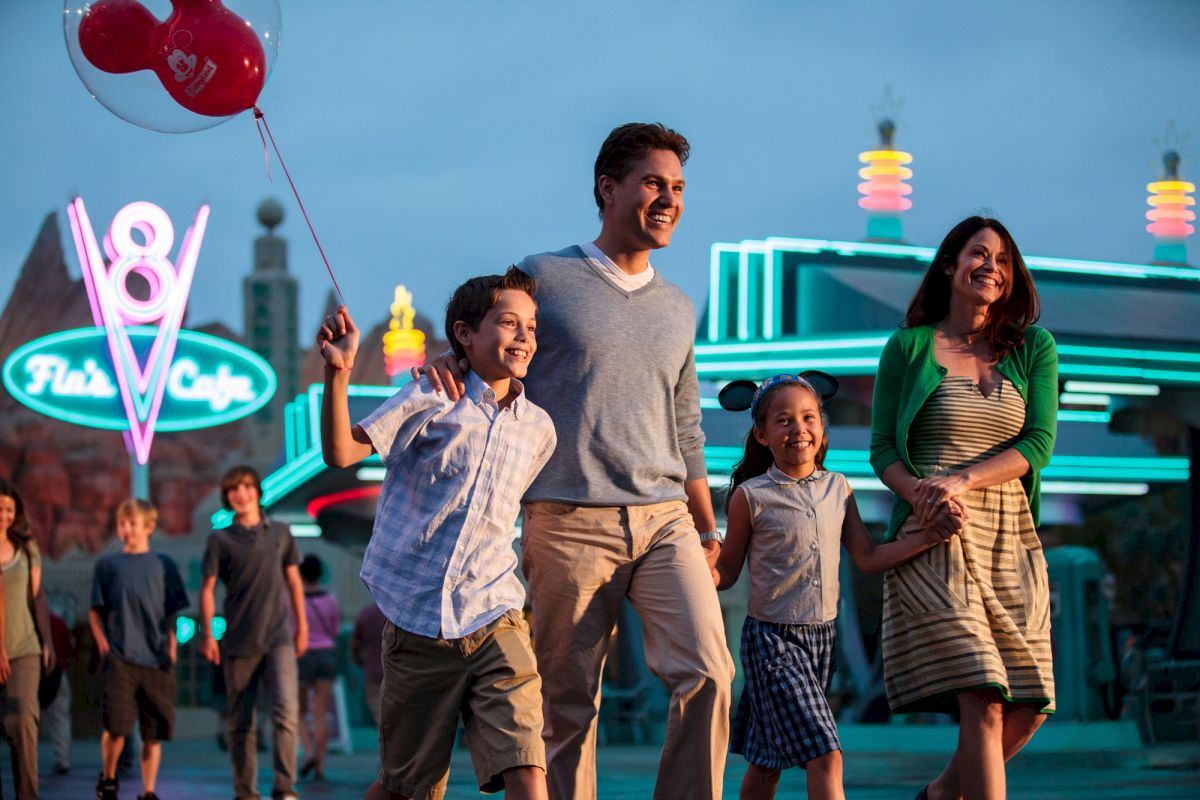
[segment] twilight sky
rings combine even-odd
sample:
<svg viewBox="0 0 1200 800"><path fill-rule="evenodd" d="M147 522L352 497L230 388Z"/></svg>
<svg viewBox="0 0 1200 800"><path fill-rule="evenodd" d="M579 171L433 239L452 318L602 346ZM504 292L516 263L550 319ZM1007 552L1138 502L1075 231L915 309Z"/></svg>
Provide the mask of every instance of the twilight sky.
<svg viewBox="0 0 1200 800"><path fill-rule="evenodd" d="M771 235L860 240L866 219L856 205L857 153L876 146L873 111L888 85L902 102L896 145L914 154L914 208L904 216L907 240L930 246L960 217L986 208L1006 222L1026 254L1146 262L1154 245L1144 230L1145 183L1161 175L1160 146L1170 123L1184 136L1182 176L1200 179L1200 3L1183 0L936 1L920 2L777 0L663 2L531 0L282 0L283 31L276 69L259 99L354 313L363 325L384 318L394 284L407 283L420 311L439 321L450 290L469 275L499 271L522 256L593 238L598 230L590 173L597 148L611 127L630 120L663 121L692 140L685 211L672 246L652 261L704 307L710 244ZM7 296L44 215L57 209L72 270L79 276L63 209L78 192L100 230L127 201L149 200L167 209L179 236L203 201L213 207L191 294L191 324L217 319L241 330L241 278L249 269L257 203L275 196L287 210L281 233L290 240L292 273L300 278L302 335L312 332L330 284L273 155L271 184L263 170L262 148L249 113L211 130L177 136L147 131L118 119L90 97L72 69L63 40L60 6L51 0L0 0L0 91L4 190L0 192L0 299ZM1189 261L1200 265L1200 241L1193 237Z"/></svg>

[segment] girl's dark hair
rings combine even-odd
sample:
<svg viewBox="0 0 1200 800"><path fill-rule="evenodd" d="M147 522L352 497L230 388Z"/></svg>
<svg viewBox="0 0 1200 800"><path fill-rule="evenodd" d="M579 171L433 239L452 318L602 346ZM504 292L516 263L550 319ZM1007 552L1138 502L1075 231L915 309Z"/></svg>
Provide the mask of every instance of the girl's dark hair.
<svg viewBox="0 0 1200 800"><path fill-rule="evenodd" d="M752 426L745 439L743 457L733 468L725 504L726 512L734 491L746 480L766 473L773 463L773 456L769 448L758 441L755 437L755 430L763 430L774 397L783 390L799 388L810 392L816 400L826 434L816 454L815 461L817 468L823 468L823 462L828 450L829 441L827 432L829 423L820 394L805 379L799 378L797 380L780 383L768 389L758 400L752 413Z"/></svg>
<svg viewBox="0 0 1200 800"><path fill-rule="evenodd" d="M324 573L324 565L321 559L317 556L313 554L309 554L304 557L299 566L299 572L303 581L309 583L316 583L320 580Z"/></svg>
<svg viewBox="0 0 1200 800"><path fill-rule="evenodd" d="M1040 317L1040 301L1034 283L1017 246L1009 231L996 219L982 216L972 216L958 223L944 238L908 308L904 325L909 328L938 323L948 315L951 291L951 277L960 254L970 239L982 229L991 229L999 235L1009 255L1011 278L1005 285L1004 298L990 307L981 334L994 348L997 362L1023 343L1026 329Z"/></svg>
<svg viewBox="0 0 1200 800"><path fill-rule="evenodd" d="M15 513L14 520L7 533L13 544L27 551L32 541L32 535L25 512L23 501L15 486L8 480L0 479L0 496L6 496L12 498L15 504Z"/></svg>

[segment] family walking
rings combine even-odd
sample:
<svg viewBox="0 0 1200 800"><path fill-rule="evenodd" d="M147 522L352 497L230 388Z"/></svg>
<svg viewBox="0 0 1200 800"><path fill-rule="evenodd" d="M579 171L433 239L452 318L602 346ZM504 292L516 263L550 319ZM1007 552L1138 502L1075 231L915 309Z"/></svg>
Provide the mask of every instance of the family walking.
<svg viewBox="0 0 1200 800"><path fill-rule="evenodd" d="M1038 477L1054 446L1058 367L1052 337L1036 325L1039 299L1014 240L995 219L967 218L946 236L879 364L872 418L871 464L897 499L883 544L870 539L845 476L822 468L828 442L822 394L802 376L784 375L765 380L754 397L743 459L735 470L724 542L711 505L692 345L696 323L691 301L652 266L650 252L668 245L683 211L687 140L662 125L627 124L609 134L596 160L593 189L602 224L595 240L527 258L504 273L470 279L456 290L446 310L446 336L453 347L363 421L350 420L347 395L360 332L344 307L325 318L316 338L326 365L321 435L326 463L345 467L377 453L386 468L374 529L360 573L385 617L379 772L368 799L442 797L458 720L464 724L479 789L517 798L596 798L596 735L603 661L620 607L627 597L642 620L647 665L670 691L668 721L654 795L661 798L719 798L729 746L747 760L742 797L772 797L782 768L806 767L810 797L843 797L841 749L824 690L833 669L840 547L864 570L886 571L883 631L887 691L893 710L953 710L960 718L958 746L946 769L919 792L921 798L1004 798L1005 766L1054 708L1046 570L1037 534ZM716 591L735 582L745 564L750 575L750 603L741 646L745 686L730 727L732 664ZM270 551L280 575L272 603L303 602L294 564L278 568L283 543ZM262 642L245 675L276 670L273 647L304 649L303 629L293 642ZM205 563L206 593L224 564L217 553ZM523 512L520 561L509 544ZM527 580L531 622L526 624L519 567Z"/></svg>

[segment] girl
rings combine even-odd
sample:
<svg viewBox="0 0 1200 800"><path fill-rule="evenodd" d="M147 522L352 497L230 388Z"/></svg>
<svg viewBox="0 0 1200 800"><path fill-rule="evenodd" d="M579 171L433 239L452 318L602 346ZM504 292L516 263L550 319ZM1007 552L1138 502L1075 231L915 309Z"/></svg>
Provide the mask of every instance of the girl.
<svg viewBox="0 0 1200 800"><path fill-rule="evenodd" d="M44 607L41 597L41 568L39 552L29 530L21 498L14 485L0 479L0 568L3 585L0 622L0 699L3 706L3 727L12 750L17 799L38 798L37 748L39 713L38 689L43 667L50 669L51 656L48 620L35 619L31 609L31 598L39 598L39 618Z"/></svg>
<svg viewBox="0 0 1200 800"><path fill-rule="evenodd" d="M809 798L842 798L842 761L836 727L824 690L833 670L840 548L844 544L858 568L871 573L886 570L943 541L938 533L928 529L898 542L875 546L865 528L845 476L821 469L828 445L820 396L807 379L782 374L765 382L755 393L751 406L753 426L747 437L743 458L734 469L727 511L727 538L713 573L719 590L734 585L749 555L750 599L741 642L745 686L734 723L731 748L749 761L740 798L774 798L782 768L798 765L806 767Z"/></svg>
<svg viewBox="0 0 1200 800"><path fill-rule="evenodd" d="M333 683L337 676L337 641L340 624L340 614L335 594L319 587L325 566L317 555L308 554L298 566L304 589L304 602L309 634L309 649L298 659L299 731L301 743L307 758L299 773L302 778L313 774L315 780L322 781L329 736L328 713L333 706ZM306 716L311 712L311 727Z"/></svg>

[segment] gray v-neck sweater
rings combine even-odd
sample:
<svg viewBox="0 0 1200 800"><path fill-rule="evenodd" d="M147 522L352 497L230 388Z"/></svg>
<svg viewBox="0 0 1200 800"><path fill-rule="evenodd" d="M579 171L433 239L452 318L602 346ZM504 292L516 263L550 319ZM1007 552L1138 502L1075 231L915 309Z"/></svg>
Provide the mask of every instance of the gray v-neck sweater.
<svg viewBox="0 0 1200 800"><path fill-rule="evenodd" d="M683 291L662 279L658 272L646 286L629 293L619 288L594 267L577 245L557 252L527 256L519 266L538 281L538 347L524 383L530 400L550 413L558 436L556 451L526 494L525 501L553 501L592 506L642 505L685 498L683 481L706 476L698 386L693 353L695 314L693 304Z"/></svg>

